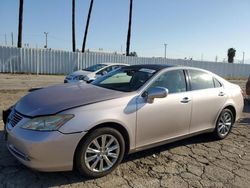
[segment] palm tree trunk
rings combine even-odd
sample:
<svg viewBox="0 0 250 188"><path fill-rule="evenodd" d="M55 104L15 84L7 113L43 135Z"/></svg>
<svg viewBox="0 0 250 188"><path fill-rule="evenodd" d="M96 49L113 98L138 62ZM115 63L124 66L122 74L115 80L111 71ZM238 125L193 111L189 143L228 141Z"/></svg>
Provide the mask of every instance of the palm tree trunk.
<svg viewBox="0 0 250 188"><path fill-rule="evenodd" d="M19 7L19 15L18 30L18 42L17 47L20 48L22 47L22 29L23 15L23 0L20 0Z"/></svg>
<svg viewBox="0 0 250 188"><path fill-rule="evenodd" d="M130 54L130 46L131 32L132 17L133 4L133 0L130 0L130 5L129 16L129 20L128 31L127 36L126 51L126 56L129 56Z"/></svg>
<svg viewBox="0 0 250 188"><path fill-rule="evenodd" d="M86 26L85 31L83 43L82 47L82 51L84 54L85 50L86 42L88 31L89 24L92 10L94 0L91 0L91 1L88 14Z"/></svg>
<svg viewBox="0 0 250 188"><path fill-rule="evenodd" d="M74 53L76 49L75 34L75 0L72 0L72 49Z"/></svg>

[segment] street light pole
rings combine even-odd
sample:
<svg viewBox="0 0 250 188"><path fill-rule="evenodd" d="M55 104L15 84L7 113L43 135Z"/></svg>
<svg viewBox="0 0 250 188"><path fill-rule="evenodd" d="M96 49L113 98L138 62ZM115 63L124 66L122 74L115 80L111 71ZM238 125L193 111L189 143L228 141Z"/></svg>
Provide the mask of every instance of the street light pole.
<svg viewBox="0 0 250 188"><path fill-rule="evenodd" d="M13 33L12 31L11 34L12 46L14 46L14 42Z"/></svg>
<svg viewBox="0 0 250 188"><path fill-rule="evenodd" d="M245 52L243 52L243 55L242 64L244 64L245 54Z"/></svg>
<svg viewBox="0 0 250 188"><path fill-rule="evenodd" d="M167 45L169 44L164 43L165 50L164 57L166 60L166 53Z"/></svg>
<svg viewBox="0 0 250 188"><path fill-rule="evenodd" d="M7 46L7 37L5 33L5 46Z"/></svg>
<svg viewBox="0 0 250 188"><path fill-rule="evenodd" d="M48 32L44 32L45 36L45 44L44 48L47 48L48 47L47 42L47 40Z"/></svg>

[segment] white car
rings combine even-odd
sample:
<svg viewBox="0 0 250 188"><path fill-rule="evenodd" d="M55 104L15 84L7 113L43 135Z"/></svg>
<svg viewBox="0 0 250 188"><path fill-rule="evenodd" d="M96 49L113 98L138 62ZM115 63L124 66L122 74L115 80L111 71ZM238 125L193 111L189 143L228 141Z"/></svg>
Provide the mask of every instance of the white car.
<svg viewBox="0 0 250 188"><path fill-rule="evenodd" d="M114 63L99 63L84 69L76 71L66 76L64 83L83 82L91 82L97 78L106 74L112 71L125 66L128 66L128 64Z"/></svg>

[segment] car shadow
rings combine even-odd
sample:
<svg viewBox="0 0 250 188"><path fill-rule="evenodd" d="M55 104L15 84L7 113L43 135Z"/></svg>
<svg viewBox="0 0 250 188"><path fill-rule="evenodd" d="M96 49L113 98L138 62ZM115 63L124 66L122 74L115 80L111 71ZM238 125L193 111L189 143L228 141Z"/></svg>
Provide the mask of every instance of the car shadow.
<svg viewBox="0 0 250 188"><path fill-rule="evenodd" d="M242 118L238 121L238 125L250 126L250 118Z"/></svg>
<svg viewBox="0 0 250 188"><path fill-rule="evenodd" d="M1 149L5 156L7 155L13 162L13 163L10 168L15 168L22 173L25 173L30 174L30 177L35 177L35 179L30 179L30 181L36 181L36 183L45 183L42 181L46 180L46 187L57 186L61 186L69 184L84 182L93 181L92 179L87 178L83 177L78 173L76 171L62 172L39 172L26 167L20 163L8 152L7 148L3 146L5 142L3 136L3 131L0 131L0 143L2 148ZM163 145L150 149L149 149L131 154L125 156L122 162L123 163L127 163L127 162L146 157L151 156L154 154L157 155L165 151L182 146L190 145L200 143L206 143L214 141L214 139L208 134L203 134L201 135L195 136L191 138L186 139ZM0 162L0 166L2 166L1 162L5 163L2 159ZM6 178L6 182L2 182L7 184L8 180Z"/></svg>

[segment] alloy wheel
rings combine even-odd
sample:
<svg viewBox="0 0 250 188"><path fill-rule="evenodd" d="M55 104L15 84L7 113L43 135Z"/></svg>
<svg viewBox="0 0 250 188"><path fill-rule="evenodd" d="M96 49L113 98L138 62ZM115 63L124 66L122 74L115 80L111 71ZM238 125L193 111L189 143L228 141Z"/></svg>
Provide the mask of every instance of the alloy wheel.
<svg viewBox="0 0 250 188"><path fill-rule="evenodd" d="M118 140L112 135L108 134L104 134L97 137L90 142L84 155L84 161L88 169L93 172L104 172L108 170L114 166L119 156L120 152L120 146Z"/></svg>
<svg viewBox="0 0 250 188"><path fill-rule="evenodd" d="M218 129L217 129L219 134L223 137L225 137L230 131L231 127L233 123L233 118L231 114L232 113L230 113L227 111L225 111L221 116L218 123Z"/></svg>

